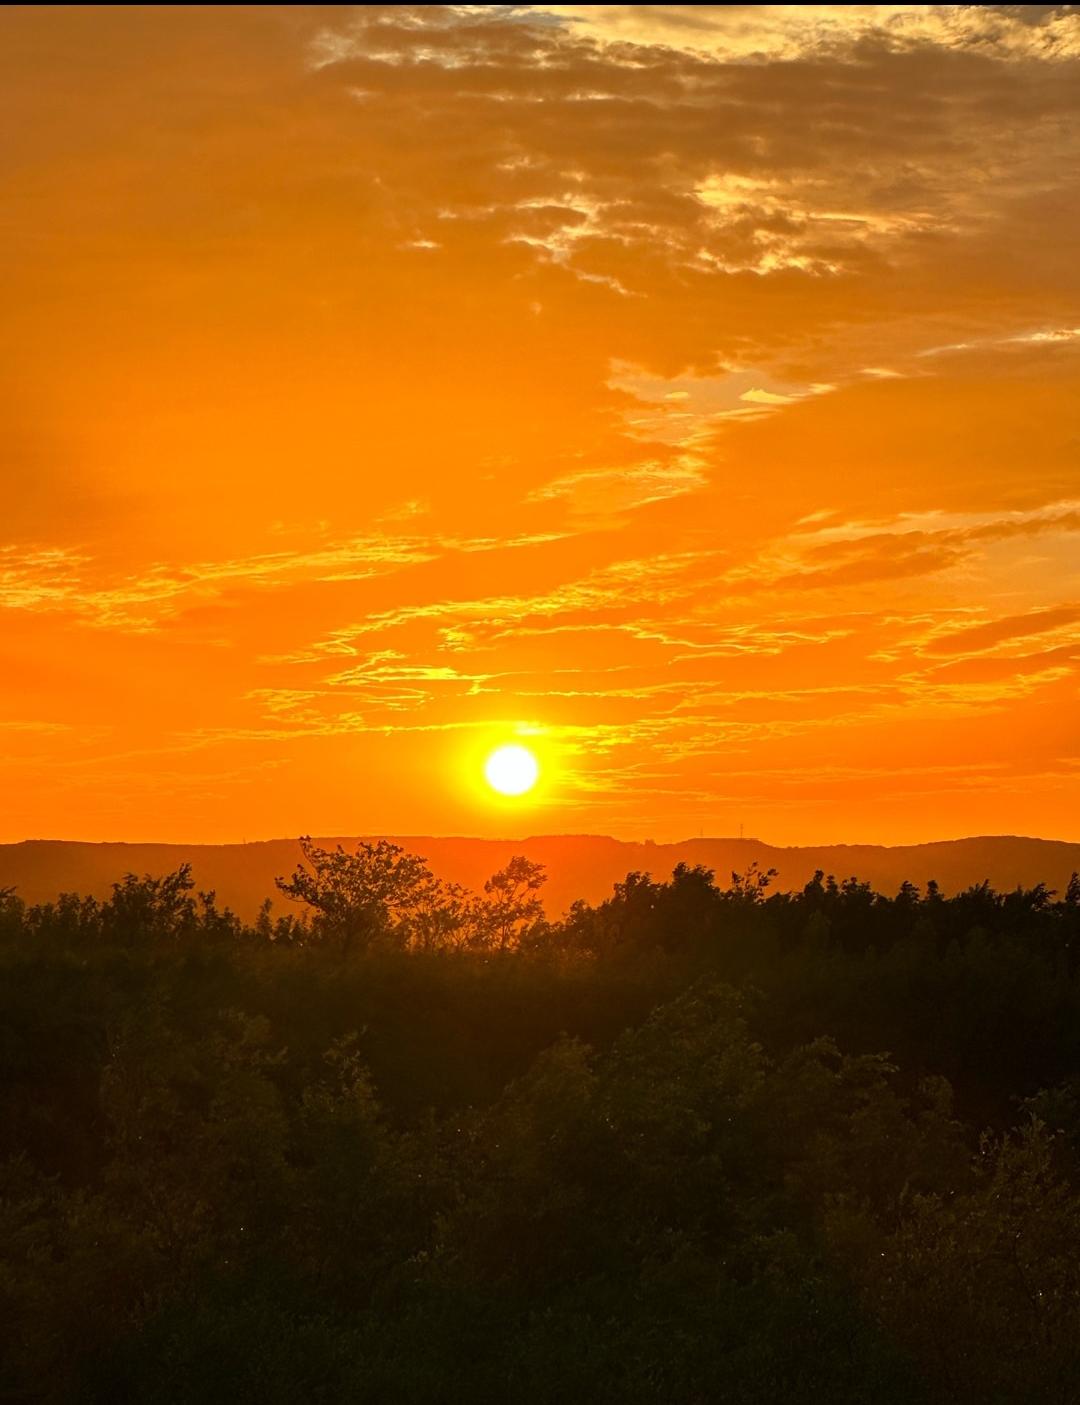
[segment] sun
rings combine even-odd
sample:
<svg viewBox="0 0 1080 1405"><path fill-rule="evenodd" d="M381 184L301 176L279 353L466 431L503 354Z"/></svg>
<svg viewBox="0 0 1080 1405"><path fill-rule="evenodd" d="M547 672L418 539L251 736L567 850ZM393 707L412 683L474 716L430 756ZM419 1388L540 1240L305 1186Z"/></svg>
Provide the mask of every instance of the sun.
<svg viewBox="0 0 1080 1405"><path fill-rule="evenodd" d="M489 755L484 766L484 775L491 788L503 796L518 796L530 791L539 777L539 764L531 751L519 744L508 744L498 748Z"/></svg>

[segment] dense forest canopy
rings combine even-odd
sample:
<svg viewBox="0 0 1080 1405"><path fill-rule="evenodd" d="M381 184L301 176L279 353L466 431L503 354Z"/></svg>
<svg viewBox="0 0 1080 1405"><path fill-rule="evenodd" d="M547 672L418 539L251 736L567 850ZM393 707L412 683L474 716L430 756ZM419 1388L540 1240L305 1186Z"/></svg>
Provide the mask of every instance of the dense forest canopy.
<svg viewBox="0 0 1080 1405"><path fill-rule="evenodd" d="M42 906L0 894L0 1401L605 1401L1070 1402L1080 1367L1080 883L997 892L985 883L951 897L905 884L894 895L819 874L799 892L779 893L753 868L721 886L707 868L680 865L666 882L631 872L601 904L576 904L560 922L543 917L540 866L517 857L476 893L438 880L420 857L384 840L332 851L304 842L304 864L278 884L306 915L264 910L247 924L195 889L189 871L122 880L104 903L70 894Z"/></svg>

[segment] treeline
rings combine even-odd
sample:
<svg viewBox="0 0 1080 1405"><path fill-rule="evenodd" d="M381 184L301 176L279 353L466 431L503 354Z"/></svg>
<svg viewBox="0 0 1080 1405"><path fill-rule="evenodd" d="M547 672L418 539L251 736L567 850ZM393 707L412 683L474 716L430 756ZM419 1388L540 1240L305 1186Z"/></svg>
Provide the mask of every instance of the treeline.
<svg viewBox="0 0 1080 1405"><path fill-rule="evenodd" d="M189 872L123 880L105 903L70 895L33 908L0 893L0 1401L509 1402L1073 1402L1080 1370L1080 884L997 893L987 883L952 897L906 885L894 896L819 875L799 893L778 893L754 870L721 887L707 869L679 867L666 882L631 873L606 902L545 919L540 867L517 858L475 895L435 879L421 859L387 843L327 852L304 841L305 864L278 885L296 906L244 923L195 889Z"/></svg>

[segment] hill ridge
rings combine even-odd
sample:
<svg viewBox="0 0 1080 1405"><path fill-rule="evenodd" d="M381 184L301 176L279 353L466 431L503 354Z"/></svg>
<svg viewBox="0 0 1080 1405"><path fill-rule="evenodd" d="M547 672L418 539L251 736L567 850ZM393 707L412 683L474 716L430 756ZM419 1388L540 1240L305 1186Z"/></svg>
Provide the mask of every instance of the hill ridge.
<svg viewBox="0 0 1080 1405"><path fill-rule="evenodd" d="M714 869L721 885L752 862L779 870L774 886L784 890L803 886L818 868L841 879L855 877L889 893L906 880L922 886L933 878L947 894L987 879L1000 890L1043 883L1060 891L1080 865L1080 843L1017 835L980 835L906 845L842 844L777 846L753 837L697 836L676 841L622 840L603 835L531 835L520 838L362 834L314 836L318 844L343 846L384 836L425 857L435 873L475 888L517 852L548 865L546 904L552 916L563 912L576 898L599 902L628 871L643 870L665 879L678 862L700 863ZM164 873L190 861L196 884L248 919L268 896L282 909L289 906L275 889L274 877L291 873L301 857L297 839L282 838L211 844L34 839L0 845L0 888L13 887L26 902L49 902L65 890L103 898L126 872Z"/></svg>

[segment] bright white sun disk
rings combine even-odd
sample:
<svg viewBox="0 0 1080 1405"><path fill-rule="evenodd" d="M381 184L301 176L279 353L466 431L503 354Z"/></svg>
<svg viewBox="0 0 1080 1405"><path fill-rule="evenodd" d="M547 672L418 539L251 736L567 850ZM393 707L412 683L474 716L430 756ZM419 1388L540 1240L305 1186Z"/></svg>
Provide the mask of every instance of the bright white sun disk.
<svg viewBox="0 0 1080 1405"><path fill-rule="evenodd" d="M539 766L535 757L526 747L516 744L510 744L499 747L489 755L484 767L484 774L490 786L501 795L514 796L523 794L533 787L539 777Z"/></svg>

